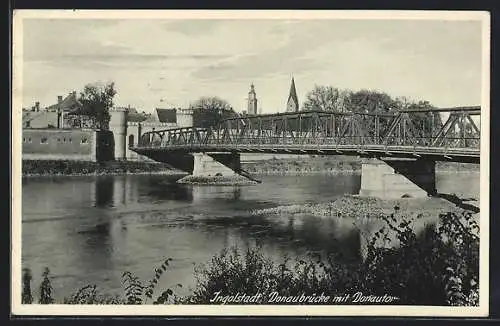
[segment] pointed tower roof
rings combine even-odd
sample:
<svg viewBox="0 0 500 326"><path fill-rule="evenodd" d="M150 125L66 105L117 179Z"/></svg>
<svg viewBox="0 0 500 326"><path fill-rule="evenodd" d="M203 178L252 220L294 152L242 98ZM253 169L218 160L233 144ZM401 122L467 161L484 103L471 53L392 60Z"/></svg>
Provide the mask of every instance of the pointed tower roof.
<svg viewBox="0 0 500 326"><path fill-rule="evenodd" d="M296 89L293 75L292 78L291 85L290 89L288 101L291 99L293 99L296 104L298 104L298 99L296 91Z"/></svg>

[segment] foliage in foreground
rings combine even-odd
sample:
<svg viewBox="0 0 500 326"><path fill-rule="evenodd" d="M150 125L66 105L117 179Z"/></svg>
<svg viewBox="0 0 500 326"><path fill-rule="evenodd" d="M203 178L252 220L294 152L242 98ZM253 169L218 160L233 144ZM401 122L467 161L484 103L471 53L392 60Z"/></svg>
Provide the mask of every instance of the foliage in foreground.
<svg viewBox="0 0 500 326"><path fill-rule="evenodd" d="M318 257L293 262L287 257L280 265L267 258L258 247L242 251L237 248L225 249L207 264L199 266L196 271L197 285L190 296L179 297L170 289L159 291L160 295L153 296L160 277L166 271L171 259L166 260L155 272L154 278L146 283L127 271L123 275L124 292L121 296L107 296L98 293L95 285L88 285L63 301L69 304L166 304L172 303L199 304L209 304L217 292L224 296L243 294L251 295L261 293L261 300L253 303L286 303L265 301L274 292L282 296L295 296L325 293L331 297L338 297L359 292L366 296L379 296L388 295L398 298L389 304L478 306L479 266L479 226L468 211L461 214L452 213L440 214L440 227L429 227L417 236L411 227L412 221L407 219L397 219L394 214L383 217L387 225L379 230L367 245L367 258L346 262L338 256ZM39 303L54 303L47 269L41 286ZM30 270L24 269L22 303L32 303ZM391 235L395 235L399 241L399 247L387 246ZM334 304L361 304L364 302L340 301Z"/></svg>
<svg viewBox="0 0 500 326"><path fill-rule="evenodd" d="M216 292L226 295L262 293L265 298L276 292L283 296L296 296L302 294L324 293L334 297L360 292L366 295L381 296L385 294L399 298L394 304L445 305L478 305L478 293L479 239L477 232L479 228L469 212L461 216L454 213L440 214L441 224L438 228L428 227L418 237L411 228L411 220L396 220L393 214L384 218L387 226L377 232L368 245L366 259L349 263L341 262L339 256L331 255L325 259L319 258L291 263L289 260L277 265L255 248L248 249L244 254L235 249L226 250L214 257L210 263L198 271L198 284L193 294L184 301L191 303L209 303ZM384 245L390 238L391 233L396 235L400 246L389 248Z"/></svg>

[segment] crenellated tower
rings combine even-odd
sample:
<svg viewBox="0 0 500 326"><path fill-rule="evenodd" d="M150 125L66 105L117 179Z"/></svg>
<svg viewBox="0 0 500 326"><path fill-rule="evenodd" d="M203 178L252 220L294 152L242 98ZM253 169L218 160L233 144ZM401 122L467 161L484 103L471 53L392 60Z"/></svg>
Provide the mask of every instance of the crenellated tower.
<svg viewBox="0 0 500 326"><path fill-rule="evenodd" d="M109 110L110 117L109 126L109 130L113 132L114 138L114 154L115 160L126 160L126 142L127 132L128 108L113 108Z"/></svg>

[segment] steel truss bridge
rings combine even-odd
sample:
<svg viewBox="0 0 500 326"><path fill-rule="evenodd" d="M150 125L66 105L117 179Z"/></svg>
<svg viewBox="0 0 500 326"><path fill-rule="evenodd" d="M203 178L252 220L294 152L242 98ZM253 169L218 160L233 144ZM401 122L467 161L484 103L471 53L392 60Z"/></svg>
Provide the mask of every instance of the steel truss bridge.
<svg viewBox="0 0 500 326"><path fill-rule="evenodd" d="M450 161L472 163L480 163L480 130L477 124L480 118L480 106L439 109L417 110L404 110L386 113L349 113L309 111L263 115L240 116L223 120L208 128L195 127L160 130L145 133L141 136L137 145L130 148L141 155L154 156L160 152L167 154L205 152L270 153L291 154L344 155L354 155L364 157L420 158L437 161ZM441 118L447 115L446 120Z"/></svg>

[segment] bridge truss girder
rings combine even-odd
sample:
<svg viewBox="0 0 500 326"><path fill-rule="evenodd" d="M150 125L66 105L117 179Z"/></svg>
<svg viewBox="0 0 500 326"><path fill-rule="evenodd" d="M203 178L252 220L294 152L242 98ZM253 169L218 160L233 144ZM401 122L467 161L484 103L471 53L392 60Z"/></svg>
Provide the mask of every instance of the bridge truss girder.
<svg viewBox="0 0 500 326"><path fill-rule="evenodd" d="M480 107L461 108L430 110L409 110L390 113L350 113L307 111L268 115L243 116L224 120L209 128L199 128L195 127L160 130L149 132L142 135L138 147L146 148L161 148L165 150L183 150L210 148L266 147L272 150L273 146L280 150L288 146L293 149L301 148L305 151L311 148L335 149L348 145L361 151L382 146L388 150L400 147L421 147L437 148L444 154L453 149L470 149L479 150L480 140L480 130L472 117L480 115ZM441 120L441 113L450 113L444 124Z"/></svg>

